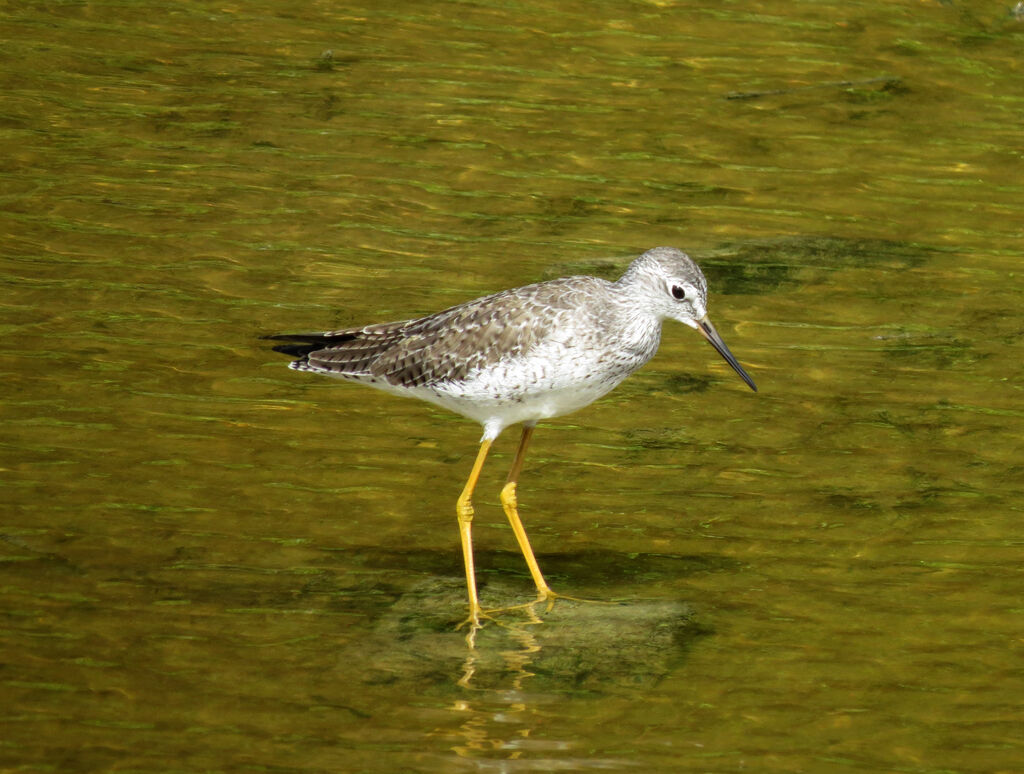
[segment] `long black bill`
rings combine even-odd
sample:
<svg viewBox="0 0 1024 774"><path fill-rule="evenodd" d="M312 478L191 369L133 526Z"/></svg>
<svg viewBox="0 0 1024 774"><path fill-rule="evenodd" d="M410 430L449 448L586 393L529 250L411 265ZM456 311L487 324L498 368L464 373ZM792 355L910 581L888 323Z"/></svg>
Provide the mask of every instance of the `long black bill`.
<svg viewBox="0 0 1024 774"><path fill-rule="evenodd" d="M751 378L745 371L730 351L711 322L709 318L705 317L704 319L698 322L698 330L723 358L745 382L753 391L757 392L757 387Z"/></svg>

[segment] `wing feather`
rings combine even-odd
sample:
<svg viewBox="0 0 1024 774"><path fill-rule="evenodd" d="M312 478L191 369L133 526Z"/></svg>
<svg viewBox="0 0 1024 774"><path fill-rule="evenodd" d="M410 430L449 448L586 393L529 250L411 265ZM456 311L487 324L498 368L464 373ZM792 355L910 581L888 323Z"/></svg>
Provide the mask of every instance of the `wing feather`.
<svg viewBox="0 0 1024 774"><path fill-rule="evenodd" d="M591 277L573 277L517 288L474 300L422 318L312 334L269 336L272 340L288 342L273 349L297 358L292 367L353 378L382 379L395 386L414 387L461 380L476 370L485 368L503 359L525 356L542 340L558 333L558 317L587 306L579 303L578 294L587 292L586 284L605 282Z"/></svg>

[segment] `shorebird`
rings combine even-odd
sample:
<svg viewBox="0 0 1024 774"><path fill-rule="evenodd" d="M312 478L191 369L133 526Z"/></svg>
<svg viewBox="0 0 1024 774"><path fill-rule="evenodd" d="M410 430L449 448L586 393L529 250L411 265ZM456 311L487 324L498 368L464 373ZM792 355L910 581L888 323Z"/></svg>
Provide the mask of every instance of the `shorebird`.
<svg viewBox="0 0 1024 774"><path fill-rule="evenodd" d="M718 334L707 314L707 282L693 259L674 247L656 247L636 258L616 283L588 276L573 276L520 287L479 298L421 318L311 334L267 336L283 343L273 348L294 358L290 368L373 386L398 395L420 398L483 424L483 435L472 469L456 505L469 601L468 623L475 632L484 613L479 602L475 578L471 530L474 513L472 496L492 443L506 427L519 423L524 429L500 499L537 589L538 601L552 602L558 596L545 582L518 513L517 486L529 440L538 421L579 410L607 393L653 357L659 345L662 320L674 319L698 331L754 392L757 388Z"/></svg>

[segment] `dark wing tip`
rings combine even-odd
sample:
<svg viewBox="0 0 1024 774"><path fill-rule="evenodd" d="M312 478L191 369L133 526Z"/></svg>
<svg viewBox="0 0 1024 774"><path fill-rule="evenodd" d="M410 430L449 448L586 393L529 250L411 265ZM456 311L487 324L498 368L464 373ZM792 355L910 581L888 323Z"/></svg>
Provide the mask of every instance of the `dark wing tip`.
<svg viewBox="0 0 1024 774"><path fill-rule="evenodd" d="M288 342L273 347L273 351L297 358L304 358L315 351L356 338L354 334L337 334L333 335L319 333L315 334L284 334L261 336L261 340Z"/></svg>

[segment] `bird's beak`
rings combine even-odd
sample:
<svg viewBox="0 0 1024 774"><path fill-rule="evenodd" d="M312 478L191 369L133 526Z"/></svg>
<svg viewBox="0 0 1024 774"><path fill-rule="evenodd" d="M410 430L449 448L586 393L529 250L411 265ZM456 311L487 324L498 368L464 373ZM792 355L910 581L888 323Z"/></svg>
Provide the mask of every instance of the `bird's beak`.
<svg viewBox="0 0 1024 774"><path fill-rule="evenodd" d="M750 376L744 370L728 348L707 316L697 322L697 329L752 390L756 392L757 388Z"/></svg>

